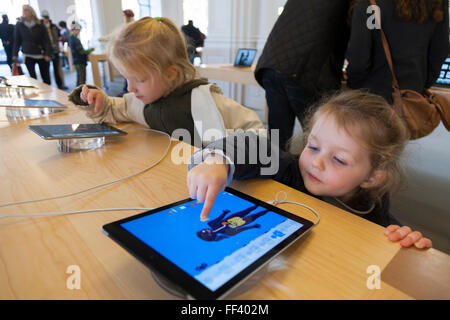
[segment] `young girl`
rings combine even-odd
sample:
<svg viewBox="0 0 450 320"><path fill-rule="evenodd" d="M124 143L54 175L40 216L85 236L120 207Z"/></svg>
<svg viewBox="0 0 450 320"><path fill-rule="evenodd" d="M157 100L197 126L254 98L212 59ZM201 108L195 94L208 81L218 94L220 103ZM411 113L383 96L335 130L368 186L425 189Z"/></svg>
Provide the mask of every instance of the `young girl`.
<svg viewBox="0 0 450 320"><path fill-rule="evenodd" d="M72 101L77 104L89 104L88 116L99 122L107 122L112 123L133 121L170 134L177 129L184 129L188 131L192 140L206 143L210 141L203 141L204 133L209 129L216 129L225 137L227 129L264 129L263 125L256 113L223 96L218 86L208 83L206 79L195 79L195 69L189 62L185 45L179 30L169 19L145 17L124 27L112 43L109 56L114 65L127 80L129 93L120 98L111 98L97 88L90 86L79 86L70 96ZM196 143L200 148L203 143Z"/></svg>
<svg viewBox="0 0 450 320"><path fill-rule="evenodd" d="M267 142L264 137L259 137L251 133L231 135L224 139L216 141L194 155L189 166L187 182L191 197L205 203L201 215L202 221L207 218L218 193L224 189L232 176L237 179L245 179L257 177L271 178L337 206L378 224L388 226L385 233L391 241L401 241L402 246L408 247L414 244L418 248L431 247L431 241L425 238L418 232L411 232L410 227L399 227L398 222L389 212L389 192L396 190L401 180L402 171L399 160L407 140L407 132L401 121L393 112L385 100L379 96L359 91L346 91L332 97L315 110L304 130L304 148L299 157L279 150L273 144L267 147L267 154L271 154L271 162L278 161L278 171L273 174L264 174L262 168L269 166L262 164L259 150L262 144ZM249 160L250 154L259 157L255 165ZM244 163L236 163L235 159L243 159L242 154L245 158Z"/></svg>

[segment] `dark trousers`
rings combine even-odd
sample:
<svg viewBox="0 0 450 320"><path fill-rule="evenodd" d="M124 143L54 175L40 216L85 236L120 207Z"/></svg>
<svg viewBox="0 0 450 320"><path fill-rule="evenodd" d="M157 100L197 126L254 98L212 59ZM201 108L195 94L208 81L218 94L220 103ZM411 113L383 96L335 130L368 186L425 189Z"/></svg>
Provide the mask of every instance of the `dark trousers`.
<svg viewBox="0 0 450 320"><path fill-rule="evenodd" d="M77 76L77 82L76 86L78 87L78 86L86 83L86 66L78 65L76 65L75 68L76 68Z"/></svg>
<svg viewBox="0 0 450 320"><path fill-rule="evenodd" d="M11 44L5 45L4 43L4 50L6 54L7 58L7 63L9 66L12 71L13 58L12 60L13 54L13 45Z"/></svg>
<svg viewBox="0 0 450 320"><path fill-rule="evenodd" d="M42 78L43 82L49 85L51 84L50 75L49 69L50 63L44 59L36 59L28 57L26 57L25 60L25 64L29 73L32 78L37 79L37 77L35 69L36 62L39 66L40 73Z"/></svg>
<svg viewBox="0 0 450 320"><path fill-rule="evenodd" d="M63 87L62 86L62 81L61 76L59 70L60 58L58 53L54 53L56 54L53 54L52 61L54 73L55 80L58 87L59 88Z"/></svg>
<svg viewBox="0 0 450 320"><path fill-rule="evenodd" d="M286 144L292 136L296 117L303 127L306 113L311 104L315 102L315 95L307 92L287 76L278 71L271 69L264 69L262 76L262 81L265 92L266 99L269 111L268 118L269 129L279 129L279 145L281 149L286 150Z"/></svg>

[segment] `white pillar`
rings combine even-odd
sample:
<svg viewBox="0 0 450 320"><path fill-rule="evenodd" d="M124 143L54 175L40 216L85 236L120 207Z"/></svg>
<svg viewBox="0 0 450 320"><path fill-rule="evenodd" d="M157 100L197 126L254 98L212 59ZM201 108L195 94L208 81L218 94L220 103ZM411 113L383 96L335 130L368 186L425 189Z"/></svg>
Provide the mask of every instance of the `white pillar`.
<svg viewBox="0 0 450 320"><path fill-rule="evenodd" d="M93 40L94 45L98 45L97 38L110 34L123 23L123 19L122 6L121 0L91 0L91 4L93 24Z"/></svg>

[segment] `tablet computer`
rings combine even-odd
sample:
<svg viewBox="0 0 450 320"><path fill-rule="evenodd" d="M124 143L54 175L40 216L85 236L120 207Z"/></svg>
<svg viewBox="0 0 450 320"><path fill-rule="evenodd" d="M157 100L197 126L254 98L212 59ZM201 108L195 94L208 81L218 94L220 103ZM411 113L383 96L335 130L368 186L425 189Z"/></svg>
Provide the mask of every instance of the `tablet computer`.
<svg viewBox="0 0 450 320"><path fill-rule="evenodd" d="M66 108L68 107L56 101L52 100L27 99L15 98L0 98L0 107L9 107L32 108Z"/></svg>
<svg viewBox="0 0 450 320"><path fill-rule="evenodd" d="M237 67L251 67L256 55L256 49L240 48L237 53L235 59L234 66Z"/></svg>
<svg viewBox="0 0 450 320"><path fill-rule="evenodd" d="M223 192L219 193L207 221L200 221L200 214L204 204L190 198L155 209L124 219L103 226L103 232L115 241L155 273L159 274L184 292L187 298L200 299L219 299L224 297L312 228L312 222L261 201L231 188L227 187Z"/></svg>
<svg viewBox="0 0 450 320"><path fill-rule="evenodd" d="M126 135L127 133L123 131L108 125L104 124L65 124L61 125L30 125L28 128L37 134L42 138L47 140L64 139L85 138L109 136L113 136Z"/></svg>
<svg viewBox="0 0 450 320"><path fill-rule="evenodd" d="M450 57L447 57L441 67L440 73L434 85L436 87L450 88Z"/></svg>

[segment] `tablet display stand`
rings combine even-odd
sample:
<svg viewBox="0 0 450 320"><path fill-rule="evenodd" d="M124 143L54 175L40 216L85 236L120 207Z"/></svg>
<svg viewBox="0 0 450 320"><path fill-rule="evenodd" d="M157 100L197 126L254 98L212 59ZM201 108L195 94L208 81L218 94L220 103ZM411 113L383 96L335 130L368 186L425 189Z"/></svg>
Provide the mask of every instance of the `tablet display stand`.
<svg viewBox="0 0 450 320"><path fill-rule="evenodd" d="M262 278L265 274L267 270L267 265L256 272L237 287L230 292L226 295L226 299L231 299L236 297L246 292L255 286ZM188 299L188 294L182 289L168 280L163 276L155 271L151 271L152 276L157 284L163 289L170 294L179 298L184 299Z"/></svg>
<svg viewBox="0 0 450 320"><path fill-rule="evenodd" d="M15 121L26 120L44 117L49 116L47 115L58 113L65 110L58 108L26 108L6 107L5 110L5 115L7 120L11 121Z"/></svg>
<svg viewBox="0 0 450 320"><path fill-rule="evenodd" d="M58 139L58 151L68 153L72 152L87 151L96 149L102 147L105 143L105 136L101 137L89 138L67 139Z"/></svg>

